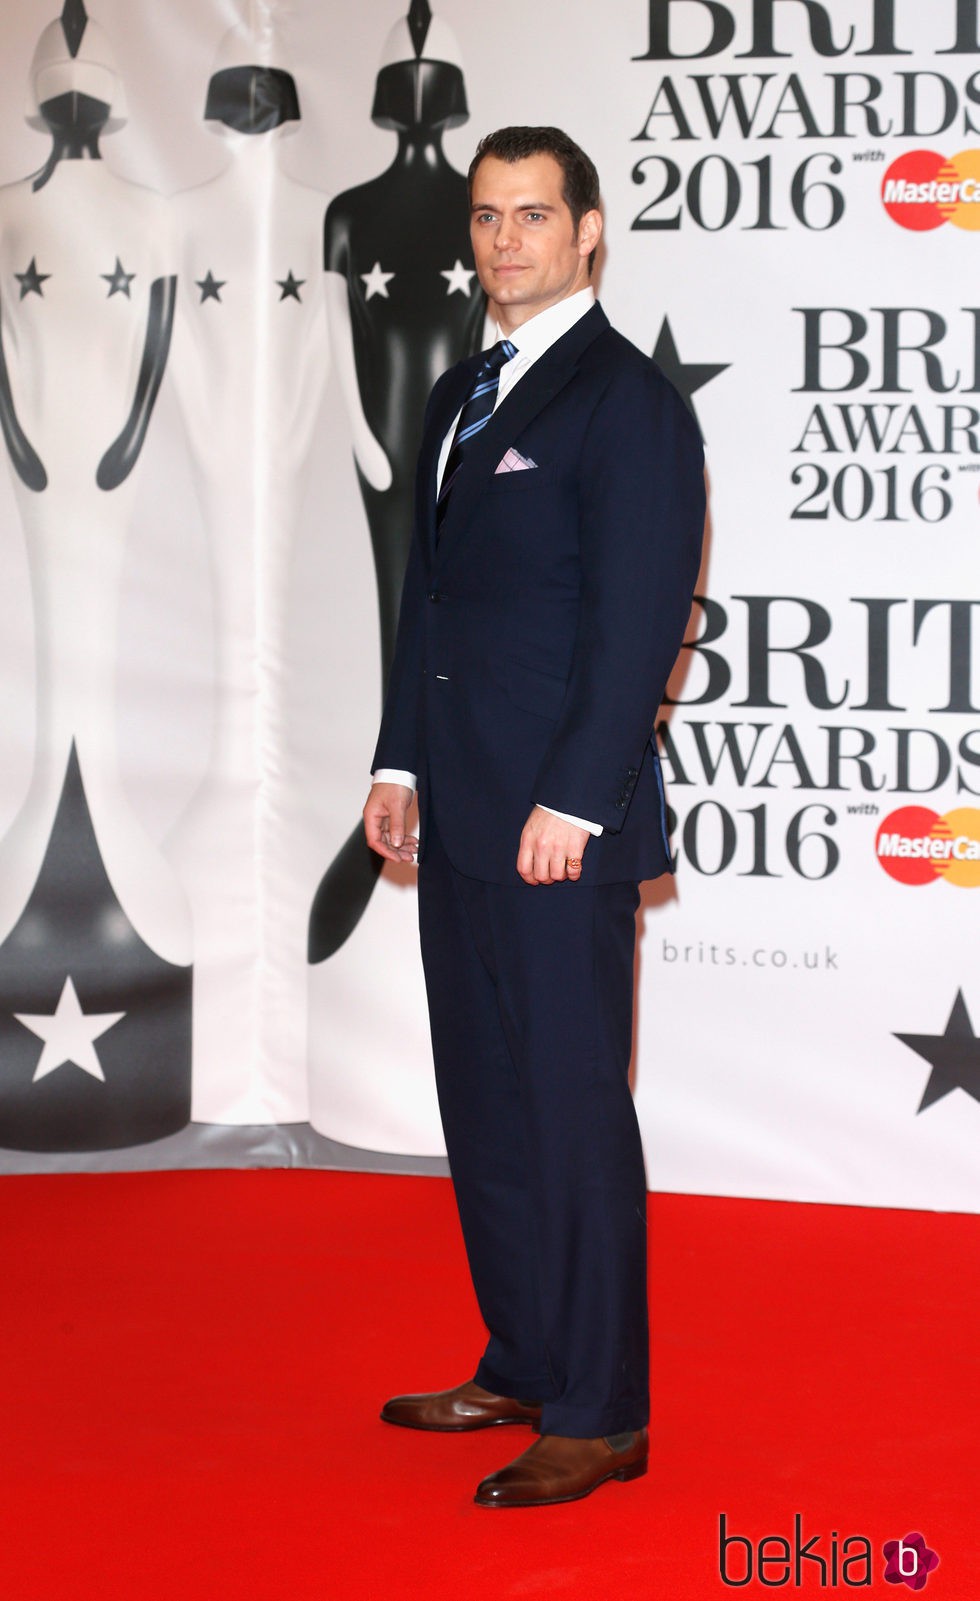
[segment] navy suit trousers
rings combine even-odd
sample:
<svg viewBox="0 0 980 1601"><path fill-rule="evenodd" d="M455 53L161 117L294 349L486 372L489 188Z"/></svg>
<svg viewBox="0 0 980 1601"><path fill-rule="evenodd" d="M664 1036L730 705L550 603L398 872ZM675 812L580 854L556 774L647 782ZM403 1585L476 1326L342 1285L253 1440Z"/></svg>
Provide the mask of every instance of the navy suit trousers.
<svg viewBox="0 0 980 1601"><path fill-rule="evenodd" d="M495 884L461 875L451 865L432 820L419 878L420 928L439 1102L471 1275L490 1338L474 1378L490 1392L543 1402L542 1428L547 1433L586 1438L638 1429L649 1421L646 1273L646 1188L640 1136L628 1080L632 1030L636 884Z"/></svg>

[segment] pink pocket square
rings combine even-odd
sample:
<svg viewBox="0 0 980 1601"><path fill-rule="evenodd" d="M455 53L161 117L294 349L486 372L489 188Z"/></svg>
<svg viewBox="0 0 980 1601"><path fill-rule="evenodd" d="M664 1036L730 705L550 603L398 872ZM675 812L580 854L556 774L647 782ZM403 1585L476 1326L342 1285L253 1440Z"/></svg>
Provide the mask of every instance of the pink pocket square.
<svg viewBox="0 0 980 1601"><path fill-rule="evenodd" d="M537 463L530 458L524 457L511 446L495 469L495 474L532 469L537 468Z"/></svg>

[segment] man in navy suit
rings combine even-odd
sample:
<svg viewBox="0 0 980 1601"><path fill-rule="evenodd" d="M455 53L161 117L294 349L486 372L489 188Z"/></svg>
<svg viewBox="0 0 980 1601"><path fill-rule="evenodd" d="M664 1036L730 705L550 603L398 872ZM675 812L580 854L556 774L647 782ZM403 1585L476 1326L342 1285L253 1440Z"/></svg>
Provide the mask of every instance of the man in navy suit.
<svg viewBox="0 0 980 1601"><path fill-rule="evenodd" d="M646 1469L648 1410L644 1161L629 1084L637 882L671 869L662 778L651 731L685 627L699 564L704 512L702 448L692 416L654 363L611 328L589 284L602 223L595 166L566 135L552 128L508 128L482 140L470 169L471 231L476 266L498 325L498 344L442 375L428 402L417 476L414 539L405 581L397 645L364 821L369 844L388 860L419 860L420 928L440 1107L471 1274L490 1339L473 1379L444 1392L393 1398L381 1413L386 1422L447 1432L526 1422L541 1430L531 1448L476 1489L481 1506L530 1506L580 1498L608 1479L636 1478ZM406 833L406 813L418 784L419 840Z"/></svg>

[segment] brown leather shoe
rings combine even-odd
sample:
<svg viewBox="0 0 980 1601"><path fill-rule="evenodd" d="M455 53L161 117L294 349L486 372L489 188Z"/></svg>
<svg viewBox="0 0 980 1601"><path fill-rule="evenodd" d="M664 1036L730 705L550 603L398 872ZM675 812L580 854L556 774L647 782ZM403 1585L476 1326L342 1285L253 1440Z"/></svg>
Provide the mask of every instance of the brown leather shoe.
<svg viewBox="0 0 980 1601"><path fill-rule="evenodd" d="M577 1439L553 1435L543 1435L512 1463L481 1481L474 1498L478 1505L489 1507L525 1507L556 1504L582 1498L610 1479L625 1481L641 1476L648 1469L648 1432L644 1429L631 1433L593 1439Z"/></svg>
<svg viewBox="0 0 980 1601"><path fill-rule="evenodd" d="M424 1430L444 1432L465 1432L505 1424L528 1424L536 1427L540 1421L541 1405L495 1395L472 1382L467 1382L452 1389L441 1392L399 1396L386 1401L380 1415L382 1420L388 1423Z"/></svg>

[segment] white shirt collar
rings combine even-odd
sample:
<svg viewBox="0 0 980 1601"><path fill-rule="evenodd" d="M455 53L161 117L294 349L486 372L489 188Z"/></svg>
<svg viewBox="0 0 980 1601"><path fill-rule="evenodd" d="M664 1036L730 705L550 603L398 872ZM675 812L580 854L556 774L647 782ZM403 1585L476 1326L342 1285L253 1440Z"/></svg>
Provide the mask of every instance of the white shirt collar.
<svg viewBox="0 0 980 1601"><path fill-rule="evenodd" d="M496 331L496 340L507 338L518 348L518 358L526 362L536 360L574 325L595 303L595 290L589 286L561 300L529 319L510 335L503 334L498 324Z"/></svg>

